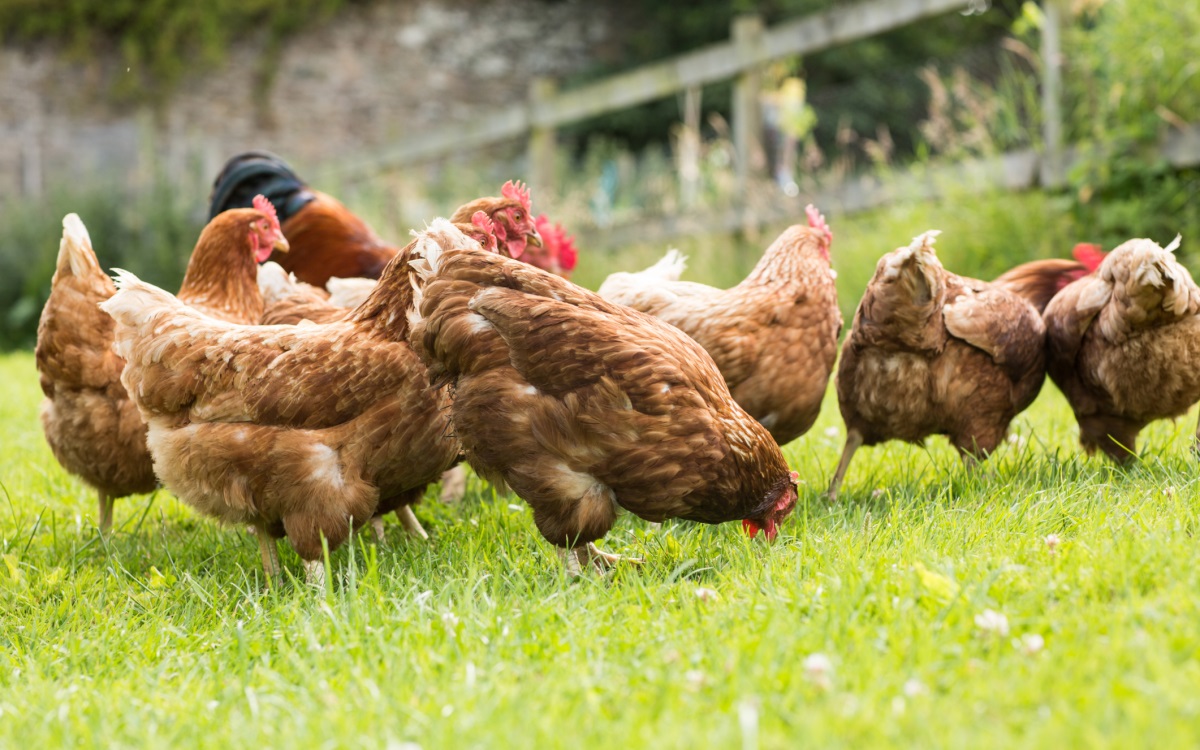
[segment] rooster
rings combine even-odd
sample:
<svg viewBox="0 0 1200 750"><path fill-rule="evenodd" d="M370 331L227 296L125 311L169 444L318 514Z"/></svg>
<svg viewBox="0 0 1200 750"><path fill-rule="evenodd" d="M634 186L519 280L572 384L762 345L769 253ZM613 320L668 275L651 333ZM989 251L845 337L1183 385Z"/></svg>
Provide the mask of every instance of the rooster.
<svg viewBox="0 0 1200 750"><path fill-rule="evenodd" d="M1116 462L1125 463L1133 458L1139 430L1156 419L1181 416L1200 396L1200 289L1173 254L1180 244L1179 236L1165 248L1148 239L1131 239L1109 253L1097 273L1070 284L1045 309L1049 375L1067 397L1080 426L1080 441L1089 454L1098 448ZM1200 446L1200 426L1195 439Z"/></svg>
<svg viewBox="0 0 1200 750"><path fill-rule="evenodd" d="M148 425L148 444L158 476L169 489L202 512L227 523L255 525L268 583L281 575L275 539L286 536L303 560L309 581L320 581L323 539L332 550L346 540L350 531L393 509L406 518L428 484L459 460L460 447L449 424L449 396L444 388L431 388L426 370L405 339L412 288L404 253L387 265L376 289L349 319L324 325L284 326L245 326L221 322L191 309L171 295L124 272L118 272L118 292L101 307L116 320L116 350L127 362L122 378Z"/></svg>
<svg viewBox="0 0 1200 750"><path fill-rule="evenodd" d="M798 500L797 478L768 432L737 405L708 354L684 333L650 316L606 300L548 272L479 249L446 221L437 221L416 248L411 263L418 277L409 335L416 351L428 365L432 382L453 385L452 420L468 461L488 480L502 480L533 507L535 524L546 540L557 546L569 572L610 565L617 560L592 544L608 532L620 506L652 522L675 517L711 524L740 519L752 536L761 529L770 540Z"/></svg>
<svg viewBox="0 0 1200 750"><path fill-rule="evenodd" d="M608 277L598 290L601 297L646 312L678 328L697 341L711 355L738 404L766 427L781 446L807 432L817 418L837 353L837 340L843 324L828 254L833 235L823 217L810 205L807 209L808 224L789 227L769 247L751 274L737 286L724 291L693 282L679 281L685 259L674 250L652 267L639 273L617 273Z"/></svg>
<svg viewBox="0 0 1200 750"><path fill-rule="evenodd" d="M379 278L381 271L400 250L381 239L368 224L331 196L308 187L286 162L271 153L251 151L236 155L227 162L216 178L210 198L210 216L230 208L248 205L253 195L262 193L274 204L283 223L283 231L292 246L288 256L272 258L303 282L323 288L330 277L349 278ZM519 257L530 244L537 245L541 242L532 217L529 190L509 181L503 186L499 197L482 198L460 208L450 220L468 224L476 211L482 210L495 221L497 234L510 257Z"/></svg>
<svg viewBox="0 0 1200 750"><path fill-rule="evenodd" d="M1034 400L1045 378L1045 330L1040 316L1028 301L1001 286L954 275L943 268L932 247L938 231L929 231L881 258L855 315L852 328L844 343L835 384L847 431L846 444L828 492L835 499L851 459L858 447L896 439L917 442L932 434L946 434L969 466L990 454L1004 438L1010 421Z"/></svg>
<svg viewBox="0 0 1200 750"><path fill-rule="evenodd" d="M114 338L113 320L97 307L116 292L110 279L101 271L85 226L76 214L68 214L63 221L63 234L50 294L40 318L35 355L44 399L41 416L45 436L58 462L98 491L98 529L106 535L111 527L115 499L153 490L157 485L145 439L146 428L119 379L125 362L111 350ZM271 204L259 196L254 201L255 208L223 212L205 227L193 251L180 293L180 299L214 317L247 323L257 322L264 307L255 279L254 264L275 250L286 251L287 247Z"/></svg>

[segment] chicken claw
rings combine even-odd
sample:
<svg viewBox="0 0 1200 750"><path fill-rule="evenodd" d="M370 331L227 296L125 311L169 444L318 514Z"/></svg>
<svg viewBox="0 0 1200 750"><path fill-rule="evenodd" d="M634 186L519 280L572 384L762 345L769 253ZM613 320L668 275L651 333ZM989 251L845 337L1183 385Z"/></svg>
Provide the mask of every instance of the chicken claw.
<svg viewBox="0 0 1200 750"><path fill-rule="evenodd" d="M405 505L395 511L405 530L411 535L424 540L429 539L428 535L413 512L411 506Z"/></svg>
<svg viewBox="0 0 1200 750"><path fill-rule="evenodd" d="M643 559L626 557L601 551L592 542L585 545L568 550L559 548L558 553L568 574L572 576L581 576L587 566L599 572L603 573L615 567L618 563L623 562L639 565L643 563Z"/></svg>
<svg viewBox="0 0 1200 750"><path fill-rule="evenodd" d="M385 528L382 516L375 516L371 521L371 525L377 542L381 543L385 541Z"/></svg>

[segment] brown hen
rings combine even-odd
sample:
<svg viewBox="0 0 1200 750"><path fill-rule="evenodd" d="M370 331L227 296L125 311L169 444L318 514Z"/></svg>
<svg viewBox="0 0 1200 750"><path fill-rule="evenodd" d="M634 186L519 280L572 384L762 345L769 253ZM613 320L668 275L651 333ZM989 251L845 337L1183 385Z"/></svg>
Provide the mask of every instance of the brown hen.
<svg viewBox="0 0 1200 750"><path fill-rule="evenodd" d="M724 290L678 280L683 268L683 258L674 250L655 266L640 273L617 273L608 277L598 291L603 298L646 312L684 331L711 355L738 404L766 427L781 446L809 431L818 415L837 353L837 340L843 326L829 257L832 234L821 215L809 205L809 225L793 225L771 245L750 275L737 286Z"/></svg>
<svg viewBox="0 0 1200 750"><path fill-rule="evenodd" d="M388 266L370 298L347 320L325 325L285 326L242 326L219 321L188 308L170 294L119 271L119 292L102 306L116 321L116 349L127 361L122 378L148 425L148 444L158 476L169 489L202 512L225 522L257 526L265 571L271 579L280 573L275 539L286 536L304 561L310 579L321 577L322 538L335 549L351 531L380 513L405 507L420 498L426 486L457 461L460 449L449 425L449 399L444 389L430 388L426 370L405 339L411 286L403 256Z"/></svg>
<svg viewBox="0 0 1200 750"><path fill-rule="evenodd" d="M469 463L488 480L503 480L532 506L538 531L559 549L569 570L613 561L591 543L608 533L620 506L652 522L675 517L712 524L741 519L752 534L762 527L770 538L797 501L797 481L768 432L736 404L712 360L700 346L677 329L641 312L612 303L553 274L444 237L458 231L442 222L416 247L413 264L421 278L410 334L415 349L428 364L433 382L453 383L453 422Z"/></svg>
<svg viewBox="0 0 1200 750"><path fill-rule="evenodd" d="M1079 422L1081 444L1090 454L1097 448L1121 464L1133 459L1139 430L1156 419L1180 416L1200 397L1200 291L1188 271L1172 255L1180 242L1179 236L1166 249L1149 239L1132 239L1110 252L1097 273L1072 283L1051 301L1044 313L1047 336L1047 368L1052 379L1065 394Z"/></svg>
<svg viewBox="0 0 1200 750"><path fill-rule="evenodd" d="M113 352L113 320L97 306L116 292L111 281L100 269L86 229L77 215L69 214L63 221L64 230L51 292L40 318L35 356L44 397L41 415L45 436L58 462L98 491L98 526L103 534L110 530L115 498L152 491L157 484L145 442L145 426L119 379L125 362ZM215 317L242 322L257 322L264 306L255 281L255 262L275 249L287 249L270 204L260 198L257 209L241 209L222 213L206 226L193 251L179 298Z"/></svg>
<svg viewBox="0 0 1200 750"><path fill-rule="evenodd" d="M968 463L988 456L1004 438L1010 421L1034 400L1044 380L1044 324L1027 300L997 285L958 276L943 269L933 249L935 230L882 257L856 313L852 328L844 343L836 379L839 404L847 429L846 444L828 493L835 498L854 452L860 447L895 439L918 442L933 434L945 434Z"/></svg>

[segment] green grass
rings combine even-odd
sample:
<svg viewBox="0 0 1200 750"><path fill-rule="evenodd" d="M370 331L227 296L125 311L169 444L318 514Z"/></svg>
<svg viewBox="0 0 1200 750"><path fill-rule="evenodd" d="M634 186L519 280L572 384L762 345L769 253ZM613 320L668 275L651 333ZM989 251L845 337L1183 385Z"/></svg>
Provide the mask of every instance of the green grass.
<svg viewBox="0 0 1200 750"><path fill-rule="evenodd" d="M570 582L518 499L497 497L473 482L465 503L449 508L429 499L417 510L433 539L410 542L393 521L385 545L351 544L332 555L333 582L324 593L295 583L265 591L254 538L198 517L166 492L119 501L114 537L102 542L94 527L94 494L56 466L40 434L33 357L17 353L0 358L0 483L0 561L0 747L421 747L648 746L660 747L935 746L1192 746L1200 740L1200 564L1196 467L1188 451L1192 422L1162 423L1147 431L1144 463L1124 473L1079 453L1069 409L1051 385L1014 426L1019 439L1004 446L980 475L967 476L943 441L863 450L851 468L842 502L831 505L820 496L844 436L832 399L815 428L785 451L806 482L800 503L774 546L746 539L734 523L719 528L671 522L656 531L625 515L603 546L647 559L644 567ZM1006 616L1010 634L988 634L975 620L989 608ZM810 655L824 654L833 666L826 682L804 666ZM301 576L298 558L285 550L288 572ZM1022 646L1036 635L1045 642L1039 654ZM697 587L713 589L718 598L702 601ZM1063 540L1053 551L1044 540L1052 533Z"/></svg>

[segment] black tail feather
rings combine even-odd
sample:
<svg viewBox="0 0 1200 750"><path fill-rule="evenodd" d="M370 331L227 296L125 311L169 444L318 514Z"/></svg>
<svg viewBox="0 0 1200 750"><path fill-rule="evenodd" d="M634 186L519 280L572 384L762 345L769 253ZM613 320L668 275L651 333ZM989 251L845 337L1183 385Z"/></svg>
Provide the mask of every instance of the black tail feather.
<svg viewBox="0 0 1200 750"><path fill-rule="evenodd" d="M248 151L230 157L216 178L210 196L209 220L227 209L250 207L254 196L262 194L274 205L280 221L285 221L314 199L314 195L288 164L279 157L267 151Z"/></svg>

